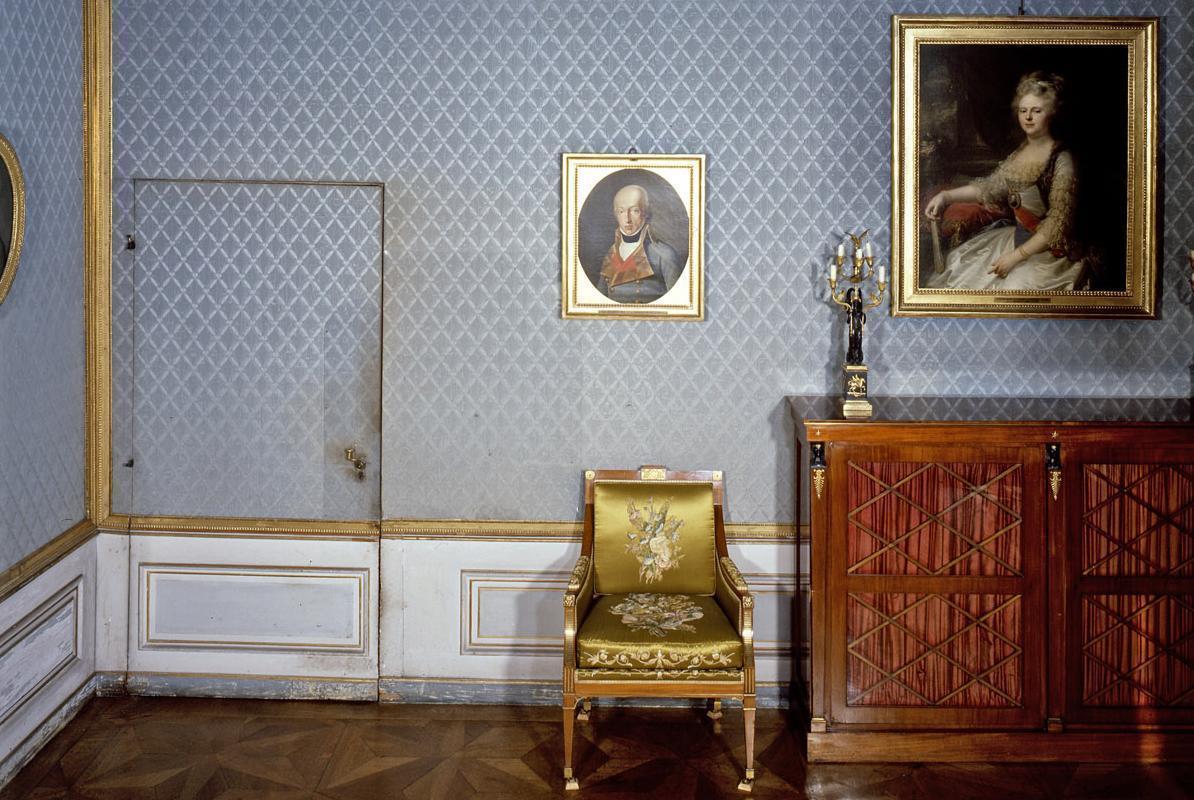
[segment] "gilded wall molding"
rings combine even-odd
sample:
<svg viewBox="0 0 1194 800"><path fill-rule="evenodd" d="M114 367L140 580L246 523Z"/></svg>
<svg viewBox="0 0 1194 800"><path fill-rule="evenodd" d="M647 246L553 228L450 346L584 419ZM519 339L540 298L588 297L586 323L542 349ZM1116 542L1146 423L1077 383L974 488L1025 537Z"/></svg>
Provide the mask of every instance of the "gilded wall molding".
<svg viewBox="0 0 1194 800"><path fill-rule="evenodd" d="M483 520L417 519L388 519L381 522L382 539L420 540L486 540L509 541L537 541L580 540L582 529L581 523L573 521Z"/></svg>
<svg viewBox="0 0 1194 800"><path fill-rule="evenodd" d="M390 540L439 540L521 542L580 541L582 524L574 521L416 519L387 519L380 522L361 520L334 521L273 518L125 515L109 515L100 528L107 532L128 532L134 535L156 535L278 539L307 538L363 541ZM728 523L725 527L728 541L741 544L759 544L808 542L807 525L796 526L789 523Z"/></svg>
<svg viewBox="0 0 1194 800"><path fill-rule="evenodd" d="M72 551L92 538L98 530L90 520L82 520L7 569L0 573L0 602L5 600Z"/></svg>
<svg viewBox="0 0 1194 800"><path fill-rule="evenodd" d="M85 456L84 499L87 518L97 524L104 524L111 511L111 185L112 149L111 10L110 0L83 0L83 202L85 370Z"/></svg>
<svg viewBox="0 0 1194 800"><path fill-rule="evenodd" d="M396 540L465 540L536 541L581 540L582 524L574 521L483 520L411 519L388 519L381 522L381 538ZM790 523L726 523L725 528L728 541L740 543L762 543L808 541L808 525L797 526Z"/></svg>
<svg viewBox="0 0 1194 800"><path fill-rule="evenodd" d="M379 534L379 523L368 521L335 521L257 518L220 517L148 516L133 515L129 519L130 532L137 535L175 535L212 536L236 538L269 538L282 539L305 538L362 541L377 541Z"/></svg>

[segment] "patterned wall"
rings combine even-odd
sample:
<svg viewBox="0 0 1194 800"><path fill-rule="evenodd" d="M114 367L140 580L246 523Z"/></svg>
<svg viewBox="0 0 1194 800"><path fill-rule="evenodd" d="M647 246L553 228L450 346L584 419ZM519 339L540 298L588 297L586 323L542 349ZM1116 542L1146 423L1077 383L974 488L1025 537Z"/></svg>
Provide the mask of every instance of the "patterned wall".
<svg viewBox="0 0 1194 800"><path fill-rule="evenodd" d="M84 441L84 347L83 328L81 4L4 0L0 28L0 131L12 142L22 166L26 184L27 215L21 261L9 294L0 308L0 570L12 565L84 517L83 453Z"/></svg>
<svg viewBox="0 0 1194 800"><path fill-rule="evenodd" d="M377 0L254 3L115 1L117 239L135 176L362 180L386 183L382 501L386 517L574 518L581 467L660 463L726 469L732 521L791 520L792 430L782 398L834 387L843 344L818 271L828 247L847 229L870 228L882 252L890 241L890 13L1010 13L1014 2L875 4L858 0L812 3L706 0L690 2L381 2ZM1163 320L1154 322L873 319L867 350L876 394L1188 395L1194 332L1187 292L1179 288L1183 241L1194 234L1194 83L1194 10L1181 0L1130 3L1052 0L1028 5L1035 14L1154 14L1162 17ZM615 152L707 153L707 321L691 323L559 320L559 173L561 152ZM127 417L118 419L118 457L133 450ZM123 337L118 373L136 343Z"/></svg>

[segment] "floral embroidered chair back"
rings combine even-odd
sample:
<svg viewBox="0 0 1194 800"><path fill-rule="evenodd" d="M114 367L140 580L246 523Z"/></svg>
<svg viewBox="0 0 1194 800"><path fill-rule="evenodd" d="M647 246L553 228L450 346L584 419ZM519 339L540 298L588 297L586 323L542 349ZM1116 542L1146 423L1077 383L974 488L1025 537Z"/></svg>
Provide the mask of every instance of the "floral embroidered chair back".
<svg viewBox="0 0 1194 800"><path fill-rule="evenodd" d="M617 480L597 482L594 486L594 531L593 554L596 593L615 594L640 592L712 595L716 588L716 557L713 484L706 482Z"/></svg>

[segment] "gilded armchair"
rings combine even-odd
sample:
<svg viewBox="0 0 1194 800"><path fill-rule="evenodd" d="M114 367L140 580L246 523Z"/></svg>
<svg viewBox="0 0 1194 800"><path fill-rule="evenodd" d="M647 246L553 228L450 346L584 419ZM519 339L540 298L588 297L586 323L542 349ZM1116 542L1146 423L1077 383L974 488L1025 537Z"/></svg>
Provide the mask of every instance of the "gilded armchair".
<svg viewBox="0 0 1194 800"><path fill-rule="evenodd" d="M753 598L727 552L723 518L724 487L721 471L679 472L655 466L633 471L609 470L585 472L585 504L582 549L564 597L563 716L564 728L564 776L568 790L580 788L571 766L575 720L587 720L591 698L652 696L712 699L711 717L720 717L721 698L737 698L743 705L745 729L745 775L738 788L750 792L753 782L755 679L753 644ZM577 715L578 702L585 710Z"/></svg>

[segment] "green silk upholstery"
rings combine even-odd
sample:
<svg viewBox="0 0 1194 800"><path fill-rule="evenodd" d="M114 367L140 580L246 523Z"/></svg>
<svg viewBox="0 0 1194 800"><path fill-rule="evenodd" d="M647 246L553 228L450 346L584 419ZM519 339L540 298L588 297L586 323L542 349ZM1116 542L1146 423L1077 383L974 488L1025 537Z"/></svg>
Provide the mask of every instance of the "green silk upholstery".
<svg viewBox="0 0 1194 800"><path fill-rule="evenodd" d="M691 671L740 669L743 664L743 641L714 598L706 595L633 593L602 596L593 604L577 636L578 667L584 669Z"/></svg>
<svg viewBox="0 0 1194 800"><path fill-rule="evenodd" d="M712 484L700 482L658 481L599 481L594 486L594 551L595 589L598 594L623 594L633 592L678 593L709 596L715 592L715 534Z"/></svg>

